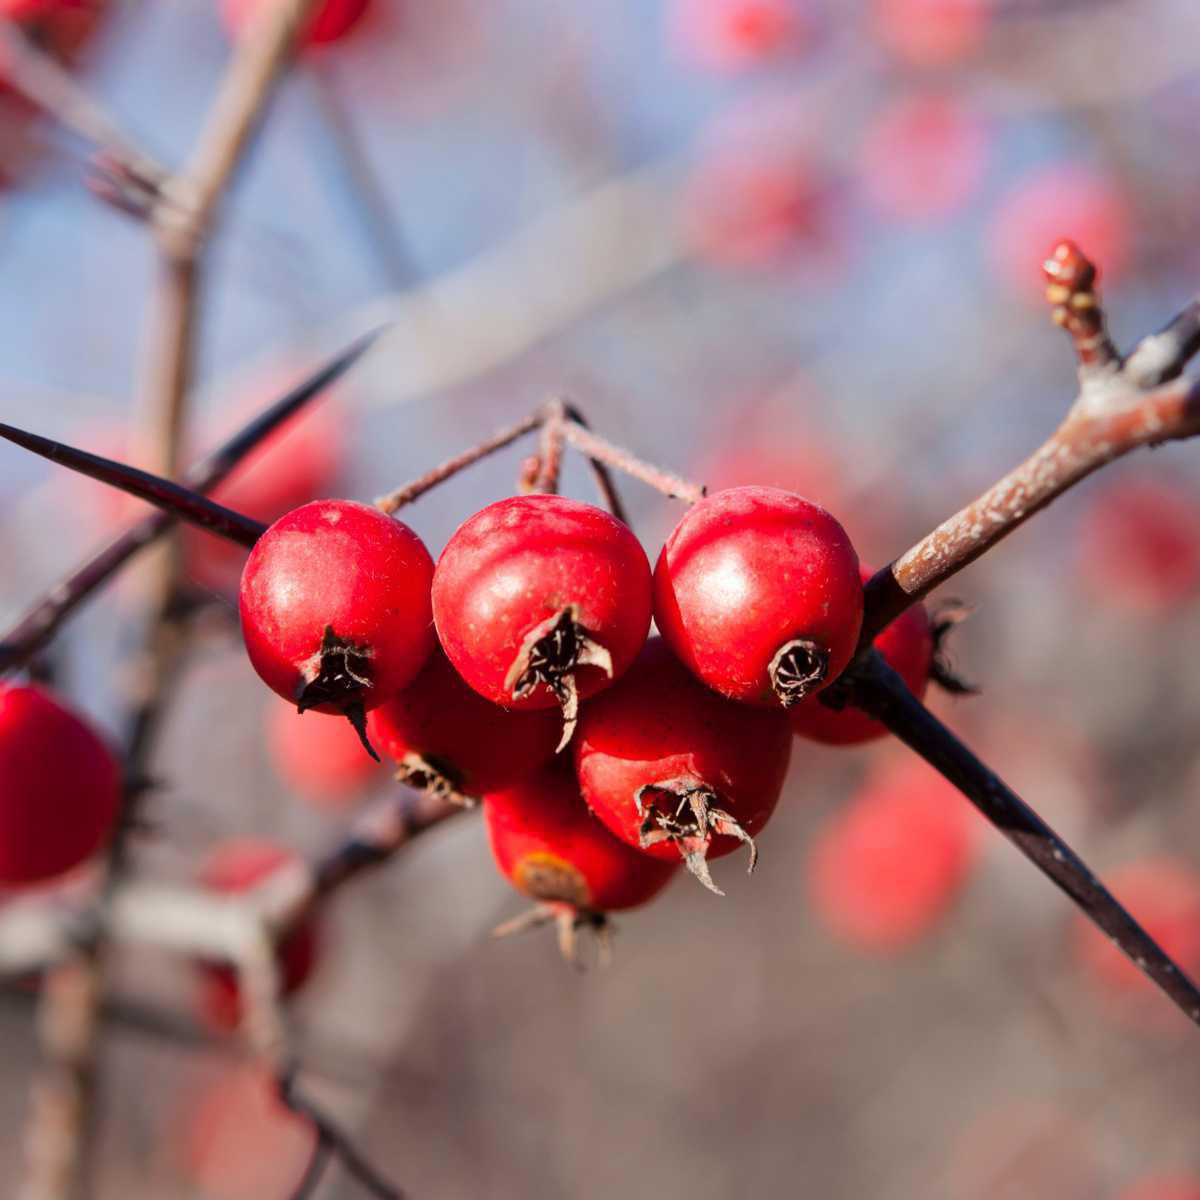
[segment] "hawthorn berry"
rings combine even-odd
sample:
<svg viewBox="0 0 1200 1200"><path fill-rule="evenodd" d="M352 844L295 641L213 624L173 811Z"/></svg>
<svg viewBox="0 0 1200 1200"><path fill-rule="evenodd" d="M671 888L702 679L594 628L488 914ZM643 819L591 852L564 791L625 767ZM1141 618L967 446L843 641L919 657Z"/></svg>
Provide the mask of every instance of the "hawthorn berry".
<svg viewBox="0 0 1200 1200"><path fill-rule="evenodd" d="M499 928L498 933L512 932L553 919L557 924L562 952L569 961L574 957L574 931L583 926L604 930L606 912L637 907L656 897L674 875L678 864L641 854L614 836L588 811L570 767L556 761L509 789L485 795L483 813L493 857L500 872L520 892L539 902L531 914Z"/></svg>
<svg viewBox="0 0 1200 1200"><path fill-rule="evenodd" d="M678 658L705 684L729 698L756 705L788 707L830 683L852 659L861 625L863 606L862 583L857 555L843 527L822 507L782 489L754 486L719 491L693 506L667 538L654 572L654 614L657 627Z"/></svg>
<svg viewBox="0 0 1200 1200"><path fill-rule="evenodd" d="M303 43L310 46L322 45L340 40L361 20L369 7L369 0L318 0L300 37ZM220 11L223 23L231 36L236 38L247 28L263 6L263 0L220 0Z"/></svg>
<svg viewBox="0 0 1200 1200"><path fill-rule="evenodd" d="M364 504L341 500L314 501L291 511L269 527L250 552L241 580L240 607L243 637L251 663L267 685L303 710L345 714L365 738L365 711L378 706L413 679L436 645L429 608L433 566L429 553L415 533L404 524Z"/></svg>
<svg viewBox="0 0 1200 1200"><path fill-rule="evenodd" d="M334 810L345 808L369 786L379 769L377 763L364 753L357 733L345 722L327 719L321 715L298 714L293 705L282 704L272 699L267 715L266 742L272 763L278 775L295 792L319 807Z"/></svg>
<svg viewBox="0 0 1200 1200"><path fill-rule="evenodd" d="M1107 885L1150 935L1192 977L1200 973L1200 871L1181 858L1166 853L1132 861L1104 878ZM1156 1005L1153 985L1140 969L1112 944L1111 939L1081 915L1074 918L1074 951L1085 978L1100 994L1114 1016L1136 1028L1165 1032L1178 1026L1172 1011Z"/></svg>
<svg viewBox="0 0 1200 1200"><path fill-rule="evenodd" d="M924 696L935 663L935 639L933 626L923 604L914 604L876 636L873 645L901 677L911 692L920 699ZM832 745L858 744L886 736L888 729L861 710L850 706L837 709L827 706L819 695L810 695L792 707L789 712L793 730L802 737ZM863 567L861 577L864 585L872 573Z"/></svg>
<svg viewBox="0 0 1200 1200"><path fill-rule="evenodd" d="M786 57L801 49L811 33L811 17L803 0L673 0L670 12L672 41L686 57L703 67L721 71L733 71Z"/></svg>
<svg viewBox="0 0 1200 1200"><path fill-rule="evenodd" d="M918 759L890 766L831 817L817 834L809 852L807 878L809 897L814 910L834 932L863 950L881 952L902 951L930 931L961 893L976 855L976 821L966 801L950 783Z"/></svg>
<svg viewBox="0 0 1200 1200"><path fill-rule="evenodd" d="M682 860L705 886L720 895L708 871L708 860L730 854L741 842L749 845L751 871L757 855L754 836L762 830L778 802L790 757L792 740L786 714L729 702L701 685L678 662L661 639L652 638L623 680L584 707L575 746L576 769L582 793L592 811L623 841L663 861Z"/></svg>
<svg viewBox="0 0 1200 1200"><path fill-rule="evenodd" d="M294 853L269 841L249 838L226 841L214 848L201 866L198 879L203 886L215 892L237 894L249 891L265 881L272 873L299 859ZM280 943L277 949L280 993L289 996L300 989L311 976L319 955L319 930L315 918L308 917L301 920ZM234 969L225 964L207 963L201 965L202 976L201 1011L214 1027L224 1030L236 1028L242 1017L239 981Z"/></svg>
<svg viewBox="0 0 1200 1200"><path fill-rule="evenodd" d="M375 743L398 763L397 779L413 787L467 804L487 793L510 787L553 759L560 736L560 719L554 710L511 711L489 702L468 687L440 649L436 648L421 672L405 689L369 714L369 732Z"/></svg>
<svg viewBox="0 0 1200 1200"><path fill-rule="evenodd" d="M0 885L15 886L33 884L58 876L81 864L105 844L113 830L121 804L122 772L116 755L90 725L42 687L0 684Z"/></svg>
<svg viewBox="0 0 1200 1200"><path fill-rule="evenodd" d="M639 542L626 525L595 506L547 493L507 497L475 514L458 528L441 554L433 579L432 606L438 637L451 663L473 689L493 703L516 708L560 707L563 715L562 747L571 738L580 702L623 674L645 641L651 617L651 582L648 562Z"/></svg>

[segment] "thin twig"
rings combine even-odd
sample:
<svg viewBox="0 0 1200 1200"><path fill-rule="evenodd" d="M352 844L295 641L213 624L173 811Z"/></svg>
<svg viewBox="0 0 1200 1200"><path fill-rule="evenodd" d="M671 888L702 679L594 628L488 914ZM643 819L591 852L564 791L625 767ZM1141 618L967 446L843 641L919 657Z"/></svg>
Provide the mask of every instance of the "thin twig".
<svg viewBox="0 0 1200 1200"><path fill-rule="evenodd" d="M853 702L885 726L958 788L990 822L1074 902L1167 995L1192 1023L1200 1025L1200 990L1122 906L1071 848L1008 786L918 700L877 651L873 651L853 671Z"/></svg>
<svg viewBox="0 0 1200 1200"><path fill-rule="evenodd" d="M564 435L565 407L561 401L551 401L544 407L544 420L539 433L538 468L530 484L530 491L538 493L558 494L565 441Z"/></svg>
<svg viewBox="0 0 1200 1200"><path fill-rule="evenodd" d="M577 421L569 420L564 427L564 434L568 443L585 455L640 480L670 498L682 499L693 504L704 497L704 487L641 460L619 447L599 437Z"/></svg>
<svg viewBox="0 0 1200 1200"><path fill-rule="evenodd" d="M174 516L160 509L140 520L56 584L34 603L0 639L0 674L20 668L48 644L74 610L114 576L121 567L174 524ZM188 486L204 494L211 493L256 448L278 428L331 385L365 353L383 331L376 330L359 339L263 411L228 440L194 466L185 477Z"/></svg>
<svg viewBox="0 0 1200 1200"><path fill-rule="evenodd" d="M628 517L614 480L608 466L597 458L585 456L603 504L611 514L623 523L629 524ZM578 408L569 401L564 401L564 408L567 417L584 429L590 429L589 423Z"/></svg>

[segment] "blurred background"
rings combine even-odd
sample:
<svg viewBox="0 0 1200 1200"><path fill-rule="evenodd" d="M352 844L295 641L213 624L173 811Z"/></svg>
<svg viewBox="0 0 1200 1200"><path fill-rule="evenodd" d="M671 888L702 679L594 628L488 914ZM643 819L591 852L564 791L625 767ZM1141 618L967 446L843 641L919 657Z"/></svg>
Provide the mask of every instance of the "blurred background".
<svg viewBox="0 0 1200 1200"><path fill-rule="evenodd" d="M1073 358L1042 303L1039 264L1057 237L1072 236L1097 262L1118 345L1158 328L1190 297L1200 276L1200 162L1192 151L1200 108L1200 8L1191 0L512 0L374 0L346 37L300 55L224 211L209 261L191 444L204 449L358 332L391 318L395 328L343 383L229 487L225 500L266 519L318 494L371 499L558 393L569 394L605 436L713 487L752 481L793 487L839 515L868 565L884 564L1040 444L1074 396ZM316 971L291 1008L308 1087L414 1197L774 1196L1166 1199L1167 1191L1130 1192L1153 1175L1199 1179L1197 1033L1080 932L1068 903L1011 847L893 744L838 750L797 742L790 781L751 880L733 857L716 866L723 901L681 878L654 905L619 919L614 966L579 974L560 963L549 935L490 943L488 931L523 905L494 869L478 819L453 822L337 895L325 918ZM1099 870L1189 968L1200 968L1200 675L1200 501L1193 446L1145 452L1089 480L953 583L973 614L952 636L951 659L982 694L929 702ZM0 419L118 457L137 457L139 373L155 260L145 229L88 193L80 144L24 116L0 201ZM208 603L154 765L155 791L135 863L147 875L185 880L216 843L251 834L309 854L331 843L362 800L394 784L337 745L320 747L253 675L236 634L237 555L197 534L188 541L188 577ZM286 1197L306 1162L306 1128L272 1107L232 1038L207 1031L191 965L142 953L119 959L112 986L128 1012L111 1020L104 1044L97 1196L234 1199ZM231 51L215 0L108 4L75 64L81 79L163 163L183 162ZM0 450L0 617L8 623L138 507L7 446ZM119 733L121 667L137 634L138 594L127 580L87 607L53 649L56 683L103 728ZM9 985L0 1012L0 1180L16 1180L35 1052L30 992ZM436 490L406 516L436 554L461 519L515 487L517 449ZM629 480L622 490L651 559L682 510ZM937 836L916 837L904 807L937 796ZM590 499L587 473L570 463L564 490ZM359 1195L335 1169L322 1195Z"/></svg>

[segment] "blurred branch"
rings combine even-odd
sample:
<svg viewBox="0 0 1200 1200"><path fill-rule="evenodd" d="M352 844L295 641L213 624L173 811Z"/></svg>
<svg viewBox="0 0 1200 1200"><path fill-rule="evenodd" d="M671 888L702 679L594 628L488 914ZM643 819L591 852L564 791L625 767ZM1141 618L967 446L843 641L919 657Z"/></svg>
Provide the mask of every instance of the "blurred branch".
<svg viewBox="0 0 1200 1200"><path fill-rule="evenodd" d="M1106 337L1102 310L1092 288L1094 269L1078 248L1072 248L1058 251L1048 266L1048 298L1070 334L1080 360L1080 392L1063 422L1043 445L1014 470L880 571L866 584L864 621L859 646L861 652L902 612L948 580L1072 486L1102 466L1140 447L1193 436L1200 431L1200 384L1179 377L1188 360L1200 349L1200 302L1194 302L1161 333L1146 339L1122 362ZM1070 284L1058 269L1065 254L1071 259Z"/></svg>
<svg viewBox="0 0 1200 1200"><path fill-rule="evenodd" d="M853 703L887 726L900 739L963 792L988 821L1009 839L1042 873L1059 887L1176 1005L1193 1024L1200 1025L1200 991L1094 875L1090 869L1036 813L918 700L878 652L872 650L853 670Z"/></svg>

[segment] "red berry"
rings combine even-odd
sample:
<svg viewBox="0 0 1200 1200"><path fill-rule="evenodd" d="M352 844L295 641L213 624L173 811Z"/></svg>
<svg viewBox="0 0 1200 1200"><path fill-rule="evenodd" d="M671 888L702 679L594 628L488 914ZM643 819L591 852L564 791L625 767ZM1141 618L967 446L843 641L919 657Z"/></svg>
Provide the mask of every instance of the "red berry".
<svg viewBox="0 0 1200 1200"><path fill-rule="evenodd" d="M605 912L639 907L657 895L673 877L677 866L640 853L616 838L587 811L573 773L561 763L552 764L514 787L484 796L483 812L494 859L499 870L517 890L541 903L541 919L557 917L565 955L572 958L569 933L581 925L600 926ZM525 927L524 920L511 928Z"/></svg>
<svg viewBox="0 0 1200 1200"><path fill-rule="evenodd" d="M885 214L903 221L928 221L946 217L961 209L981 184L987 165L989 136L985 124L963 104L946 95L930 94L901 97L880 112L866 134L861 157L862 180L867 197Z"/></svg>
<svg viewBox="0 0 1200 1200"><path fill-rule="evenodd" d="M275 770L287 785L302 797L323 808L341 809L352 803L378 776L378 764L364 753L358 735L346 722L320 714L298 714L293 706L280 704L272 700L267 716L267 744Z"/></svg>
<svg viewBox="0 0 1200 1200"><path fill-rule="evenodd" d="M731 703L700 685L677 661L660 639L650 639L634 666L618 684L584 708L575 748L576 765L582 793L595 814L623 841L667 862L682 858L705 886L720 894L708 874L707 859L725 856L745 841L751 847L751 870L756 854L753 839L771 816L781 791L791 752L790 728L784 714Z"/></svg>
<svg viewBox="0 0 1200 1200"><path fill-rule="evenodd" d="M976 852L975 820L964 797L946 780L919 760L893 767L871 782L818 832L809 854L808 888L812 906L833 931L861 949L886 952L901 950L928 933L949 909L966 882Z"/></svg>
<svg viewBox="0 0 1200 1200"><path fill-rule="evenodd" d="M0 885L26 885L61 875L84 862L107 842L118 816L122 793L122 772L115 754L90 725L41 687L0 684Z"/></svg>
<svg viewBox="0 0 1200 1200"><path fill-rule="evenodd" d="M1002 199L988 229L988 255L995 273L1031 302L1044 303L1045 282L1039 267L1058 241L1069 235L1087 254L1107 279L1117 278L1128 263L1132 218L1125 198L1115 180L1082 165L1054 163L1026 175Z"/></svg>
<svg viewBox="0 0 1200 1200"><path fill-rule="evenodd" d="M810 21L804 12L802 0L674 0L670 16L672 40L687 58L708 69L734 71L790 55L802 48L810 32Z"/></svg>
<svg viewBox="0 0 1200 1200"><path fill-rule="evenodd" d="M1107 484L1092 500L1079 532L1079 567L1090 599L1112 607L1150 617L1167 615L1182 608L1200 589L1200 503L1193 492L1169 480L1135 477Z"/></svg>
<svg viewBox="0 0 1200 1200"><path fill-rule="evenodd" d="M861 576L856 553L841 525L827 511L791 492L767 487L739 487L716 493L694 505L671 533L659 557L654 576L655 622L677 657L707 685L731 699L767 706L789 705L831 683L851 660L860 630L863 605Z"/></svg>
<svg viewBox="0 0 1200 1200"><path fill-rule="evenodd" d="M224 842L213 850L202 865L198 878L203 886L220 893L238 894L251 890L280 868L300 860L293 852L268 841L246 838ZM319 948L318 926L313 918L305 918L285 937L278 947L279 982L282 995L291 995L307 982L316 964ZM235 970L227 965L203 964L202 1012L214 1026L221 1029L235 1029L241 1018L239 982Z"/></svg>
<svg viewBox="0 0 1200 1200"><path fill-rule="evenodd" d="M513 785L553 759L560 735L559 714L549 709L521 712L510 711L484 699L467 686L441 650L436 648L424 668L409 686L370 714L369 729L376 744L399 764L398 778L410 786L445 795L463 802Z"/></svg>
<svg viewBox="0 0 1200 1200"><path fill-rule="evenodd" d="M1200 972L1200 871L1182 859L1163 854L1134 861L1104 877L1104 882L1152 938L1193 978ZM1173 1010L1157 1006L1154 985L1104 934L1082 915L1074 917L1074 937L1076 954L1086 979L1103 995L1114 1015L1139 1028L1161 1030L1180 1027Z"/></svg>
<svg viewBox="0 0 1200 1200"><path fill-rule="evenodd" d="M183 1171L208 1200L253 1200L294 1194L312 1156L316 1133L311 1121L287 1108L278 1095L277 1082L269 1072L255 1065L228 1071L189 1101L179 1151Z"/></svg>
<svg viewBox="0 0 1200 1200"><path fill-rule="evenodd" d="M318 0L300 40L307 45L320 45L340 40L360 21L368 7L368 0ZM226 28L233 37L240 35L250 24L263 6L263 0L220 0L221 17Z"/></svg>
<svg viewBox="0 0 1200 1200"><path fill-rule="evenodd" d="M241 581L240 606L243 636L250 661L262 679L279 694L306 709L344 713L357 721L363 711L376 707L409 683L427 660L435 644L429 603L433 563L421 540L406 525L366 505L341 499L304 504L276 521L257 542L247 560Z"/></svg>
<svg viewBox="0 0 1200 1200"><path fill-rule="evenodd" d="M985 36L990 17L991 0L874 0L874 31L879 40L896 56L918 66L929 66L946 63L965 57L977 49Z"/></svg>
<svg viewBox="0 0 1200 1200"><path fill-rule="evenodd" d="M517 708L542 708L560 705L564 715L563 745L573 729L578 700L596 693L626 670L645 641L651 614L651 580L646 554L629 528L598 507L554 495L536 494L507 498L480 511L459 527L440 556L433 582L433 614L440 642L454 667L474 690L494 703Z"/></svg>
<svg viewBox="0 0 1200 1200"><path fill-rule="evenodd" d="M932 627L924 605L916 603L882 631L872 644L901 677L912 693L920 699L924 696L933 666L935 649ZM794 731L801 736L832 745L858 744L885 736L889 732L885 726L869 717L862 710L848 706L839 710L826 706L818 695L804 698L791 709L789 714ZM872 572L863 568L860 575L864 584L871 576Z"/></svg>
<svg viewBox="0 0 1200 1200"><path fill-rule="evenodd" d="M1118 1200L1200 1200L1200 1176L1181 1173L1168 1175L1158 1174L1138 1180L1120 1192Z"/></svg>

